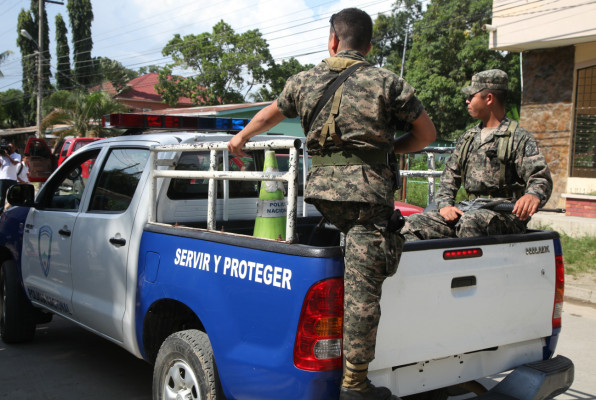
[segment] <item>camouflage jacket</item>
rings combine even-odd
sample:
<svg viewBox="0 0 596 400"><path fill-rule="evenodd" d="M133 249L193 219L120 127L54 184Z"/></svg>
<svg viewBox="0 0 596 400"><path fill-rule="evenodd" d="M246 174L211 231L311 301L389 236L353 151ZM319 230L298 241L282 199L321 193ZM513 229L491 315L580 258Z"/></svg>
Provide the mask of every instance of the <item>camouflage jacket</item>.
<svg viewBox="0 0 596 400"><path fill-rule="evenodd" d="M414 95L415 91L407 82L384 68L368 67L357 70L345 83L339 113L335 120L337 130L342 142L338 148L329 136L322 148L319 142L322 128L331 111L331 100L325 105L307 133L307 147L310 154L327 154L336 152L367 151L393 152L394 136L398 127L405 122L412 123L425 109ZM387 166L377 165L352 165L348 166L323 166L310 168L305 196L306 199L321 199L335 201L353 201L383 204L393 204L393 174ZM299 117L303 127L308 126L317 103L326 89L340 73L351 65L366 60L357 51L341 51L334 57L327 58L310 70L299 73L289 78L277 101L278 108L288 118Z"/></svg>
<svg viewBox="0 0 596 400"><path fill-rule="evenodd" d="M539 198L541 207L548 201L552 192L553 183L547 163L536 142L529 132L518 126L513 133L513 141L511 155L505 169L505 188L499 188L499 183L501 163L497 155L499 136L506 131L510 123L509 119L505 117L495 132L491 133L482 142L480 133L482 128L482 124L476 125L459 138L455 150L447 162L435 198L439 209L446 206L455 204L455 198L462 181L462 171L460 159L464 138L468 132L474 132L474 137L467 152L467 158L465 166L464 188L469 195L475 195L479 197L512 197L506 193L532 194Z"/></svg>

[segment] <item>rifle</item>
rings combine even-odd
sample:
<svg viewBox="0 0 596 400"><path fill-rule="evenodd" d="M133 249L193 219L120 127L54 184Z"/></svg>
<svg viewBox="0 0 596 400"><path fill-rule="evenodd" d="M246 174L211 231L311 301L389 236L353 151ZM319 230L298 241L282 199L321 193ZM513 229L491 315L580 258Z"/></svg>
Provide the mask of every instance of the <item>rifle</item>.
<svg viewBox="0 0 596 400"><path fill-rule="evenodd" d="M511 212L515 206L515 202L511 202L510 200L506 199L495 200L483 198L477 198L471 201L465 200L460 202L456 204L457 208L464 212L480 209L489 209L495 211ZM537 211L548 212L561 213L565 213L567 209L557 208L538 208Z"/></svg>

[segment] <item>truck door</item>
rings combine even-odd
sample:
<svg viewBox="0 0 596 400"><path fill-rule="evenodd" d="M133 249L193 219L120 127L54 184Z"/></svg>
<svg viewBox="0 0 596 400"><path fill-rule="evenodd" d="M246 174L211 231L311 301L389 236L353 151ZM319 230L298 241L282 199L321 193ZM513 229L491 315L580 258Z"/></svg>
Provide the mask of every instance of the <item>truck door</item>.
<svg viewBox="0 0 596 400"><path fill-rule="evenodd" d="M99 150L93 150L80 155L72 159L43 187L36 200L37 204L35 208L31 210L26 221L23 239L22 265L24 281L27 291L32 301L42 304L60 314L76 319L71 303L72 291L72 278L70 260L72 242L75 224L83 200L87 194L86 189L88 180L82 177L80 172L82 164L97 157Z"/></svg>
<svg viewBox="0 0 596 400"><path fill-rule="evenodd" d="M85 211L80 214L76 222L72 238L72 273L74 289L72 303L79 322L117 341L122 341L122 322L126 307L127 260L130 252L137 250L131 236L142 190L138 184L148 161L149 153L148 148L113 148L106 156L101 166L97 164L92 168L97 170L97 177Z"/></svg>

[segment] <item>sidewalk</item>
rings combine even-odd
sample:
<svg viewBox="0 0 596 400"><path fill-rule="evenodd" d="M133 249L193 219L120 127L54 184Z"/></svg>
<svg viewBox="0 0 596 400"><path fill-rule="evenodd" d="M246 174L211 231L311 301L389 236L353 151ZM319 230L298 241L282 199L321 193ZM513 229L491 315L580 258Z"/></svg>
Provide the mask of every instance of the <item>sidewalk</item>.
<svg viewBox="0 0 596 400"><path fill-rule="evenodd" d="M565 276L565 299L591 304L596 306L596 273L588 274L576 277L570 276Z"/></svg>
<svg viewBox="0 0 596 400"><path fill-rule="evenodd" d="M572 237L591 236L596 237L596 218L588 218L584 217L570 216L563 214L541 212L537 212L531 219L528 225L529 228L538 229L546 227Z"/></svg>

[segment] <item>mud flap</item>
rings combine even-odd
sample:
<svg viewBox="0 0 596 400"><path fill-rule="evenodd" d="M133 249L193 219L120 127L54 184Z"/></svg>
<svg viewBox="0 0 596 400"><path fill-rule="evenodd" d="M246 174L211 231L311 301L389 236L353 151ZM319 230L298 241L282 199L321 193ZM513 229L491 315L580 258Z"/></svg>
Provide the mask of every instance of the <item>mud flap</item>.
<svg viewBox="0 0 596 400"><path fill-rule="evenodd" d="M515 399L524 400L541 400L550 399L566 391L572 384L574 377L574 366L571 360L561 355L554 358L538 362L525 364L515 369L502 381L486 393L475 398L479 400L511 400Z"/></svg>

